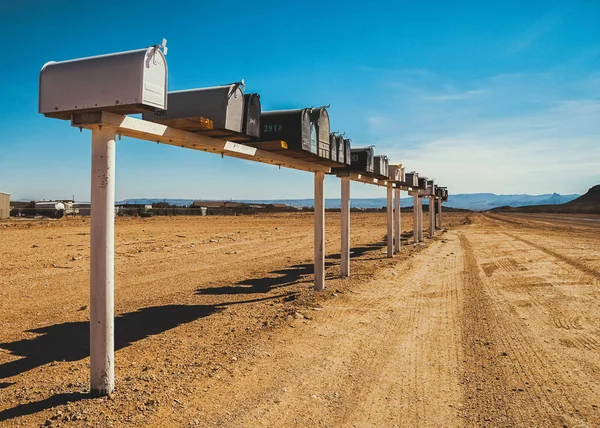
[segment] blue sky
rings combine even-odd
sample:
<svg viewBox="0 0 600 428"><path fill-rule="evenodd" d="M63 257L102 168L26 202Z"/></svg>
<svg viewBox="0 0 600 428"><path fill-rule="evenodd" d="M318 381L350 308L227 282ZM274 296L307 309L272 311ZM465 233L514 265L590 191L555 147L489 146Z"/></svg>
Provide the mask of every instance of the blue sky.
<svg viewBox="0 0 600 428"><path fill-rule="evenodd" d="M37 113L38 74L45 62L141 48L168 39L169 90L178 90L232 82L244 78L249 91L260 93L264 110L331 104L332 130L347 132L356 146L374 144L377 151L448 186L453 193L487 192L504 193L582 193L600 180L600 2L592 1L482 1L310 2L203 2L103 1L100 8L97 3L53 0L5 3L0 18L3 56L1 95L4 104L0 142L0 191L12 193L13 198L89 198L91 135ZM312 175L123 137L117 144L117 199L141 197L266 199L312 197ZM354 197L380 197L385 190L355 183L351 191ZM339 182L331 176L326 182L326 197L339 197Z"/></svg>

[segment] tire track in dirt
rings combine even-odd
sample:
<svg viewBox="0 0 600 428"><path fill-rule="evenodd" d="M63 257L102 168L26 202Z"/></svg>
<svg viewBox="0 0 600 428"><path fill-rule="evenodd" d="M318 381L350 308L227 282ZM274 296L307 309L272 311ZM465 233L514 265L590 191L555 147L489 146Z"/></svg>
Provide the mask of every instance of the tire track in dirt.
<svg viewBox="0 0 600 428"><path fill-rule="evenodd" d="M600 272L593 269L580 262L563 255L546 247L513 234L505 232L504 234L509 237L518 241L522 242L547 254L562 261L575 268L593 277L598 280L600 280Z"/></svg>
<svg viewBox="0 0 600 428"><path fill-rule="evenodd" d="M589 408L589 402L584 398L587 392L581 384L573 381L568 364L557 355L546 353L520 318L515 309L503 296L494 284L490 284L479 275L478 265L471 242L461 233L461 240L465 254L465 269L467 278L465 303L470 302L465 309L479 307L480 311L475 311L475 317L468 317L464 331L467 341L480 336L485 347L476 347L477 343L466 343L471 360L482 363L481 368L473 373L475 382L466 383L468 394L484 393L484 398L478 401L483 407L471 406L468 417L474 424L483 425L515 424L519 426L530 426L533 420L539 426L570 425L585 422L588 418L580 413L579 408Z"/></svg>

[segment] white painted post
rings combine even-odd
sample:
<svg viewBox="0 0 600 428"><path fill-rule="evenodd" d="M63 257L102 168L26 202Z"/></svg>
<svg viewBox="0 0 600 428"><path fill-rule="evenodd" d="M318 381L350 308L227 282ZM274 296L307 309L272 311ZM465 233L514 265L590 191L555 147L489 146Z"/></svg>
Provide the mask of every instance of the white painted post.
<svg viewBox="0 0 600 428"><path fill-rule="evenodd" d="M430 236L433 237L435 236L435 217L436 207L435 198L431 197L429 197L429 205L430 225Z"/></svg>
<svg viewBox="0 0 600 428"><path fill-rule="evenodd" d="M350 180L349 175L345 177L341 177L341 277L350 277Z"/></svg>
<svg viewBox="0 0 600 428"><path fill-rule="evenodd" d="M394 252L399 254L401 247L401 220L400 193L400 189L396 187L394 198Z"/></svg>
<svg viewBox="0 0 600 428"><path fill-rule="evenodd" d="M390 185L387 188L387 257L389 258L393 257L393 189Z"/></svg>
<svg viewBox="0 0 600 428"><path fill-rule="evenodd" d="M90 266L90 368L91 394L96 395L108 395L114 391L114 221L115 199L115 130L104 126L104 128L92 131L91 207Z"/></svg>
<svg viewBox="0 0 600 428"><path fill-rule="evenodd" d="M424 240L423 228L424 224L423 217L423 201L422 197L418 197L418 201L419 227L418 232L419 238L419 242L423 242Z"/></svg>
<svg viewBox="0 0 600 428"><path fill-rule="evenodd" d="M314 276L315 282L314 287L317 291L325 289L325 282L324 278L325 268L325 259L324 255L325 247L325 217L324 194L324 172L316 172L314 186Z"/></svg>
<svg viewBox="0 0 600 428"><path fill-rule="evenodd" d="M419 201L418 192L414 191L416 192L413 192L413 232L414 242L417 243L419 242L419 213L418 215L419 209Z"/></svg>

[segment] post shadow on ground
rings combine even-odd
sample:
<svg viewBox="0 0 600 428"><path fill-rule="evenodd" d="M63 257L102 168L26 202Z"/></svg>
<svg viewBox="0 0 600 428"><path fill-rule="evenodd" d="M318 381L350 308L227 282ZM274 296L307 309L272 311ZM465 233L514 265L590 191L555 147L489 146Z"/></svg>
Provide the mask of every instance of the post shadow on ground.
<svg viewBox="0 0 600 428"><path fill-rule="evenodd" d="M0 379L8 378L55 361L76 361L89 357L89 321L57 324L27 331L41 335L34 338L0 344L0 348L10 351L14 355L24 358L0 365ZM286 293L278 295L236 302L229 302L213 305L172 305L149 307L123 314L115 318L115 351L124 348L151 335L158 334L176 327L219 312L231 305L251 303L286 297ZM84 393L64 393L54 395L38 402L22 404L13 408L0 411L0 422L17 417L34 413L60 405L90 397ZM5 388L13 383L0 383Z"/></svg>
<svg viewBox="0 0 600 428"><path fill-rule="evenodd" d="M307 275L314 274L314 265L312 264L299 264L284 268L271 271L269 276L258 278L245 279L233 285L204 288L198 289L196 293L202 295L250 294L258 293L267 293L274 289L291 286L309 281L302 279ZM375 251L386 246L386 242L379 242L374 244L351 248L350 253L351 258L360 257L371 251ZM337 260L341 259L341 255L339 253L326 256L326 259L332 259ZM328 268L334 266L336 263L327 260L324 267Z"/></svg>
<svg viewBox="0 0 600 428"><path fill-rule="evenodd" d="M197 289L196 294L205 295L245 294L263 293L267 293L271 290L296 284L307 282L306 280L302 280L303 277L314 273L314 264L298 264L282 269L272 270L269 275L280 275L276 277L268 276L257 278L245 279L233 285ZM326 262L324 266L328 267L332 266L334 262Z"/></svg>
<svg viewBox="0 0 600 428"><path fill-rule="evenodd" d="M0 348L9 351L15 356L19 356L23 358L0 365L0 379L8 378L54 361L76 361L89 357L89 321L56 324L27 331L40 335L32 339L27 339L6 343L1 343ZM231 305L249 303L279 298L286 295L279 295L257 299L235 302L229 302L213 305L171 305L148 307L132 312L122 314L115 318L115 350L119 350L151 335L158 334L176 327L219 312Z"/></svg>
<svg viewBox="0 0 600 428"><path fill-rule="evenodd" d="M74 393L63 393L54 395L40 401L21 404L13 408L0 411L0 422L2 422L18 417L32 414L58 406L82 400L87 398L91 398L90 394L72 392Z"/></svg>

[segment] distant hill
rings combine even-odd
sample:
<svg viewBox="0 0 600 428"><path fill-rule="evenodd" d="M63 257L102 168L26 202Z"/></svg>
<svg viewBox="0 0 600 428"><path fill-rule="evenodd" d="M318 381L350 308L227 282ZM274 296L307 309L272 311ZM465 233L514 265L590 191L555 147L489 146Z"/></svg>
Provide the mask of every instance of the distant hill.
<svg viewBox="0 0 600 428"><path fill-rule="evenodd" d="M449 194L449 200L443 206L470 210L485 211L504 206L513 207L536 205L557 205L572 201L580 196L575 194L567 195L561 195L556 193L539 195L499 195L491 193L476 193L472 194ZM195 199L178 199L139 198L135 199L126 199L116 204L150 204L158 202L167 202L174 205L186 206L193 203ZM313 199L261 199L259 200L234 200L235 202L258 203L283 203L291 206L302 207L313 207ZM351 208L380 208L386 205L386 198L351 198ZM326 208L338 208L342 205L340 198L326 198L325 203ZM412 206L412 198L403 198L400 203L405 207Z"/></svg>
<svg viewBox="0 0 600 428"><path fill-rule="evenodd" d="M516 207L511 207L507 206L501 207L491 210L493 212L511 212L534 213L577 213L600 214L600 185L596 185L590 189L584 195L562 204L546 204Z"/></svg>

